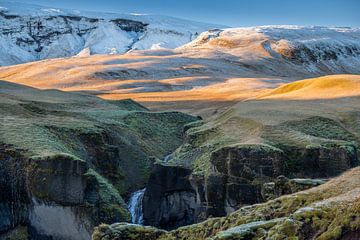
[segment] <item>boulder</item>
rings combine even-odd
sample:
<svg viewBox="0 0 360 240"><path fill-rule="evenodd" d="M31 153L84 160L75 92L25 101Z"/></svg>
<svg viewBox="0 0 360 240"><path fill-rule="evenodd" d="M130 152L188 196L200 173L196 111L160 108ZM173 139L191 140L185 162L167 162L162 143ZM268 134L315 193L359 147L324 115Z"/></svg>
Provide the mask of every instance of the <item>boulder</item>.
<svg viewBox="0 0 360 240"><path fill-rule="evenodd" d="M158 239L161 235L165 233L165 231L157 229L153 227L143 226L134 224L122 223L116 223L111 225L102 224L95 228L92 237L93 240L135 240L140 239L153 240Z"/></svg>
<svg viewBox="0 0 360 240"><path fill-rule="evenodd" d="M270 182L263 184L261 191L261 194L264 200L269 200L274 199L283 195L295 193L301 191L324 184L327 180L323 179L299 179L301 178L290 179L282 175L276 178L274 182Z"/></svg>

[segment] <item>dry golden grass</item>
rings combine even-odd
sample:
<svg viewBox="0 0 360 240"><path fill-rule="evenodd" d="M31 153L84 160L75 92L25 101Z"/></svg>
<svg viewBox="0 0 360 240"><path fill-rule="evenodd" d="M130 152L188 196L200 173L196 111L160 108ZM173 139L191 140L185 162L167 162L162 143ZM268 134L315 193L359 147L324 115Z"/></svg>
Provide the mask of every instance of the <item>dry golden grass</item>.
<svg viewBox="0 0 360 240"><path fill-rule="evenodd" d="M272 99L295 100L328 99L341 98L347 97L358 96L360 95L360 75L332 75L316 78L308 79L287 84L266 93L257 97L257 99Z"/></svg>
<svg viewBox="0 0 360 240"><path fill-rule="evenodd" d="M117 100L130 98L141 103L154 110L176 110L206 116L223 111L223 109L237 101L256 96L265 89L271 89L283 83L284 79L275 77L266 77L254 74L250 74L232 63L224 61L215 61L209 56L201 57L174 52L165 56L136 54L114 55L98 55L87 57L79 57L54 59L0 68L0 79L41 89L48 89L53 88L65 91L82 91L89 92L105 99Z"/></svg>
<svg viewBox="0 0 360 240"><path fill-rule="evenodd" d="M208 129L217 129L218 136L233 144L256 143L264 143L264 134L271 138L276 138L285 134L276 130L268 132L266 129L271 129L276 126L289 121L301 121L313 117L320 117L337 121L343 121L349 117L353 113L360 112L360 92L358 87L360 76L354 75L336 75L289 83L279 87L274 90L266 90L260 91L259 97L248 99L244 101L238 101L231 106L227 111L207 122L204 127ZM306 136L295 131L286 133L288 138L296 142L310 141ZM354 129L348 130L356 134Z"/></svg>
<svg viewBox="0 0 360 240"><path fill-rule="evenodd" d="M236 34L230 31L227 35L210 41L201 47L206 49L186 51L186 46L178 50L166 52L138 52L121 55L96 55L88 57L78 57L54 59L0 68L0 79L41 89L55 88L65 91L83 91L91 93L105 99L117 100L130 98L143 104L152 110L176 110L208 117L221 112L235 103L247 99L273 99L292 100L329 99L360 95L359 76L355 75L336 75L296 82L274 89L286 83L299 79L304 78L304 74L286 69L274 61L261 63L261 59L272 58L264 47L264 36L259 33L253 33L236 38ZM232 60L234 56L240 59L248 59L243 63ZM274 69L284 76L272 76ZM218 50L226 54L221 56L216 55ZM226 58L227 54L231 55L229 59ZM271 69L270 73L265 69ZM284 77L287 75L294 77Z"/></svg>

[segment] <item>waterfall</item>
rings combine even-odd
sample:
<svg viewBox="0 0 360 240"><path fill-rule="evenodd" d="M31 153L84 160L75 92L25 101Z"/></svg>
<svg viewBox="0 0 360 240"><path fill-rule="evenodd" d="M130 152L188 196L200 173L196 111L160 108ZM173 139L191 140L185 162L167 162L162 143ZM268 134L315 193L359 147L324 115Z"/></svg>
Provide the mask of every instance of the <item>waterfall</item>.
<svg viewBox="0 0 360 240"><path fill-rule="evenodd" d="M142 210L143 205L142 201L146 188L145 188L132 193L128 204L128 208L131 214L132 222L132 223L139 224L143 224L143 208Z"/></svg>
<svg viewBox="0 0 360 240"><path fill-rule="evenodd" d="M172 154L168 154L170 155L166 155L163 160L163 162L169 162L172 158Z"/></svg>

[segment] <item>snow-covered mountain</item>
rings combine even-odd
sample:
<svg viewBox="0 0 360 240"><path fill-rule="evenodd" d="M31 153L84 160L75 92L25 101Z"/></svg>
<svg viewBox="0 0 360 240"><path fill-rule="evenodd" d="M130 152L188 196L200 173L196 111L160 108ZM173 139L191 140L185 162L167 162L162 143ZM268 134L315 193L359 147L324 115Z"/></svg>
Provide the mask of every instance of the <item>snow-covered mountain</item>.
<svg viewBox="0 0 360 240"><path fill-rule="evenodd" d="M258 67L257 71L270 73L274 70L278 74L283 71L284 75L296 75L297 72L302 73L324 74L345 73L360 73L360 28L318 27L317 26L309 27L286 25L284 26L266 26L239 28L219 29L210 30L201 34L193 41L179 48L180 50L191 51L197 50L205 53L209 56L209 51L218 56L226 56L234 61L240 61L247 64L254 69Z"/></svg>
<svg viewBox="0 0 360 240"><path fill-rule="evenodd" d="M53 8L21 3L0 1L0 65L8 65L43 59L49 58L71 56L75 55L121 53L136 49L176 48L193 40L202 32L219 26L215 25L156 15L101 13Z"/></svg>

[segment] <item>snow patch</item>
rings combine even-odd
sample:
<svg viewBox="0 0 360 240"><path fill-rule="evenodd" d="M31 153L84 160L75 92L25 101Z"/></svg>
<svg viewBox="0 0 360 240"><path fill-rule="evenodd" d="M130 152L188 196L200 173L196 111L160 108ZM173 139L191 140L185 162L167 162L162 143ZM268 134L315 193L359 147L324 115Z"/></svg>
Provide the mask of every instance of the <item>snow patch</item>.
<svg viewBox="0 0 360 240"><path fill-rule="evenodd" d="M61 13L61 10L59 9L52 8L48 9L42 9L42 11L46 12L50 12Z"/></svg>

